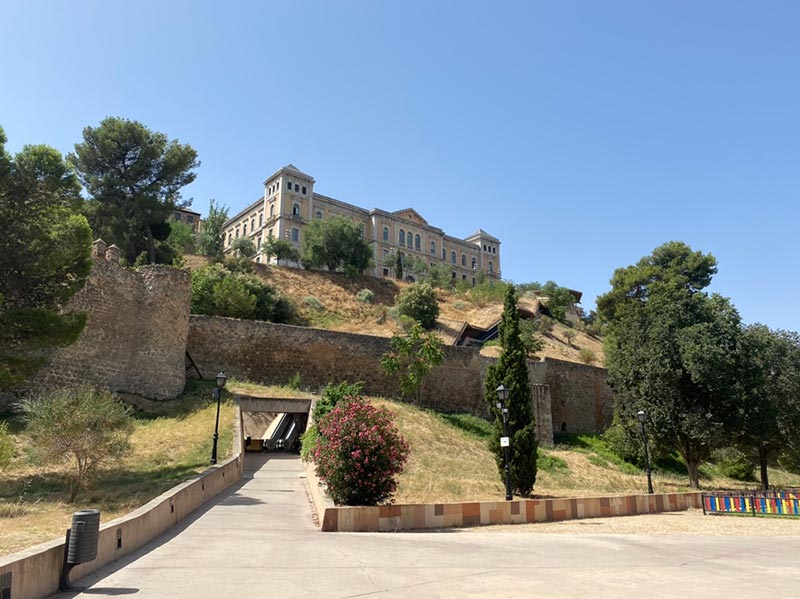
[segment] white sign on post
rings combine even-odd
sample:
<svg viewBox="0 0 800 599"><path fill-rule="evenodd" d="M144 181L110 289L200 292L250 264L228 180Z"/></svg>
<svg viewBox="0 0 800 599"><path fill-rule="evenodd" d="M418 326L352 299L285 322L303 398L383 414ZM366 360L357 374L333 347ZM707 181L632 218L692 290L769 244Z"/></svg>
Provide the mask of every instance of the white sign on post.
<svg viewBox="0 0 800 599"><path fill-rule="evenodd" d="M501 437L500 440L500 447L509 447L510 445L510 441L509 437Z"/></svg>

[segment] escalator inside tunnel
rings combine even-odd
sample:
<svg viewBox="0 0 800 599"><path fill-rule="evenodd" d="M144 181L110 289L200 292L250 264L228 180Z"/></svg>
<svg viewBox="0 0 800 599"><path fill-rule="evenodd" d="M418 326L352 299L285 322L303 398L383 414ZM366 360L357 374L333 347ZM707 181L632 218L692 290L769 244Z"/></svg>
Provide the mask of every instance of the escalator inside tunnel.
<svg viewBox="0 0 800 599"><path fill-rule="evenodd" d="M245 449L249 452L285 452L300 453L300 437L306 429L309 414L305 412L243 412L243 432L245 439Z"/></svg>

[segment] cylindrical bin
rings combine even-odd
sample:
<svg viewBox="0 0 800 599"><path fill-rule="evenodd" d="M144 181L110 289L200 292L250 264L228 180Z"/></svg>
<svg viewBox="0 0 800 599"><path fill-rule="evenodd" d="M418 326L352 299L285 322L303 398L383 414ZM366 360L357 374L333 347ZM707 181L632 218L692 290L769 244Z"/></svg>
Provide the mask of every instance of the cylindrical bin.
<svg viewBox="0 0 800 599"><path fill-rule="evenodd" d="M92 561L96 558L97 554L100 519L100 510L81 510L73 514L69 542L67 560L67 564L80 564Z"/></svg>

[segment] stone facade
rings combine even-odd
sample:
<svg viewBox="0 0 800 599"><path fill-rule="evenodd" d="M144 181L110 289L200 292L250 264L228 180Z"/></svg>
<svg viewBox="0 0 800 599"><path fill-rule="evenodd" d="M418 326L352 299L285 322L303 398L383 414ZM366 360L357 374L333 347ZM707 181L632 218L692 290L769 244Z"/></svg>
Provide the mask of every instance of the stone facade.
<svg viewBox="0 0 800 599"><path fill-rule="evenodd" d="M399 390L394 379L386 377L380 365L380 356L389 349L389 339L378 337L260 322L194 315L190 319L188 351L202 373L209 376L221 370L231 376L268 384L284 385L296 374L300 375L303 386L317 391L330 381L364 381L366 393L399 398ZM598 368L554 360L529 363L533 408L537 419L538 437L543 444L552 444L554 428L557 433L565 422L567 432L594 433L603 431L610 423L614 397L604 382L605 371ZM481 356L474 348L445 346L445 362L430 375L421 396L421 405L439 410L469 412L482 417L489 417L483 392L486 369L495 359Z"/></svg>
<svg viewBox="0 0 800 599"><path fill-rule="evenodd" d="M119 263L119 250L98 240L93 245L93 268L84 288L73 297L67 310L86 312L87 324L78 341L70 346L56 350L47 364L35 377L30 386L48 388L86 383L107 387L115 392L135 394L154 399L174 398L182 391L185 383L185 350L188 336L191 284L189 272L165 266L145 266L135 270L121 267Z"/></svg>
<svg viewBox="0 0 800 599"><path fill-rule="evenodd" d="M315 180L292 165L280 169L265 181L263 196L224 224L226 252L230 250L236 238L245 237L252 239L259 253L253 258L259 262L267 260L261 251L268 238L282 238L300 247L305 226L310 220L341 216L361 224L364 235L372 248L375 265L370 274L377 276L394 276L394 267L384 265L387 257L393 253L414 257L432 265L443 265L450 269L454 280L473 282L480 270L491 278L500 278L500 240L480 229L464 240L446 234L442 229L432 226L412 208L391 212L378 209L367 210L314 192Z"/></svg>

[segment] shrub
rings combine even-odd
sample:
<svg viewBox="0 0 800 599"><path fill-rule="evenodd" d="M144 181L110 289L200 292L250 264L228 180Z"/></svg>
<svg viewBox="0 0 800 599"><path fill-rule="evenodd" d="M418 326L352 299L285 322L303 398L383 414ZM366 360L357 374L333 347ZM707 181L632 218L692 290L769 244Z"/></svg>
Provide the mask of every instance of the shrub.
<svg viewBox="0 0 800 599"><path fill-rule="evenodd" d="M390 341L390 351L382 355L380 360L382 368L387 375L397 377L400 390L405 397L415 396L419 404L425 381L432 370L443 362L444 352L442 342L434 332L425 332L417 322L403 335L395 334Z"/></svg>
<svg viewBox="0 0 800 599"><path fill-rule="evenodd" d="M304 300L304 304L309 308L315 311L321 312L325 309L324 305L319 299L314 296L307 296Z"/></svg>
<svg viewBox="0 0 800 599"><path fill-rule="evenodd" d="M530 355L535 354L543 349L545 345L543 338L537 332L537 326L535 321L528 319L520 319L520 338L526 351Z"/></svg>
<svg viewBox="0 0 800 599"><path fill-rule="evenodd" d="M374 297L374 293L369 289L364 288L357 293L356 297L360 302L368 304L372 303Z"/></svg>
<svg viewBox="0 0 800 599"><path fill-rule="evenodd" d="M263 320L273 322L290 322L293 317L293 310L291 304L283 298L272 288L255 275L239 271L218 264L214 264L197 269L192 272L192 290L191 313ZM226 261L226 265L235 266L231 261Z"/></svg>
<svg viewBox="0 0 800 599"><path fill-rule="evenodd" d="M309 460L319 441L320 435L318 427L319 421L325 416L340 402L348 398L360 396L364 385L363 381L352 383L345 381L338 383L329 382L323 390L320 398L316 403L313 410L313 422L301 436L301 458L305 461Z"/></svg>
<svg viewBox="0 0 800 599"><path fill-rule="evenodd" d="M738 450L733 448L725 448L715 452L713 459L718 467L720 473L725 476L739 481L752 482L756 480L753 461L748 458L745 454Z"/></svg>
<svg viewBox="0 0 800 599"><path fill-rule="evenodd" d="M568 328L563 331L563 336L566 342L569 346L572 346L572 343L577 333L572 329Z"/></svg>
<svg viewBox="0 0 800 599"><path fill-rule="evenodd" d="M550 317L542 316L536 322L536 326L539 331L543 333L550 333L553 329L555 325L555 321Z"/></svg>
<svg viewBox="0 0 800 599"><path fill-rule="evenodd" d="M101 467L107 463L123 456L129 450L129 438L132 431L132 422L129 408L109 391L82 386L74 388L66 388L47 394L25 399L20 404L27 431L33 441L39 462L43 464L57 463L67 460L73 461L74 469L69 476L70 502L74 501L79 492L88 486Z"/></svg>
<svg viewBox="0 0 800 599"><path fill-rule="evenodd" d="M595 362L597 358L595 353L593 350L584 347L580 349L580 358L583 363L587 365L591 365Z"/></svg>
<svg viewBox="0 0 800 599"><path fill-rule="evenodd" d="M238 237L233 243L231 247L233 252L235 255L247 258L251 258L255 256L257 251L254 243L251 239L243 237Z"/></svg>
<svg viewBox="0 0 800 599"><path fill-rule="evenodd" d="M288 383L288 387L295 390L302 390L302 377L300 372L295 372L293 376L290 379Z"/></svg>
<svg viewBox="0 0 800 599"><path fill-rule="evenodd" d="M409 446L399 433L393 422L393 414L384 408L376 408L363 398L352 398L339 404L319 422L320 440L312 454L320 479L326 483L329 493L337 505L376 505L391 498L397 487L396 476L402 472L409 452Z"/></svg>
<svg viewBox="0 0 800 599"><path fill-rule="evenodd" d="M427 283L415 283L406 288L400 293L397 304L400 314L408 316L419 322L424 329L429 330L434 328L439 314L439 306L435 291L431 285Z"/></svg>
<svg viewBox="0 0 800 599"><path fill-rule="evenodd" d="M8 432L8 427L6 422L0 422L0 470L1 470L8 466L13 458L14 450L14 442L9 433Z"/></svg>
<svg viewBox="0 0 800 599"><path fill-rule="evenodd" d="M466 309L467 305L466 303L460 300L454 302L453 307L453 308L457 310L462 311Z"/></svg>

